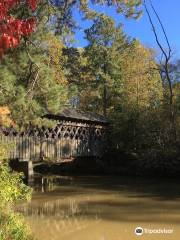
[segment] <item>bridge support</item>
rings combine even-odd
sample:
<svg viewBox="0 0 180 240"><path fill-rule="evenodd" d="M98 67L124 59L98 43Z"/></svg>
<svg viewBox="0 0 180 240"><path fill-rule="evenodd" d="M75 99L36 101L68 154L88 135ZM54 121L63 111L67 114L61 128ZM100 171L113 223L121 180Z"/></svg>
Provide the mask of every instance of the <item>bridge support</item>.
<svg viewBox="0 0 180 240"><path fill-rule="evenodd" d="M33 165L32 161L28 159L18 159L14 160L11 160L10 163L10 167L14 170L18 172L23 172L25 177L26 181L28 184L33 182L34 178L34 174Z"/></svg>
<svg viewBox="0 0 180 240"><path fill-rule="evenodd" d="M34 174L33 165L32 161L29 160L27 163L28 165L27 169L28 167L27 172L27 174L28 184L32 183L34 180Z"/></svg>

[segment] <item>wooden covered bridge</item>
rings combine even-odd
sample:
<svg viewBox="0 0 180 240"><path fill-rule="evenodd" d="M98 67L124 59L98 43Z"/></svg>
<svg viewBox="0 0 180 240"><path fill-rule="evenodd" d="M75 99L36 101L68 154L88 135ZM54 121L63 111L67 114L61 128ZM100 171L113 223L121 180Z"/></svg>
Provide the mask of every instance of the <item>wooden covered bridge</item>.
<svg viewBox="0 0 180 240"><path fill-rule="evenodd" d="M39 128L31 127L27 131L23 132L18 132L13 128L8 128L0 127L0 140L7 143L12 145L12 148L10 152L10 159L19 159L20 162L26 162L35 163L46 160L60 163L66 161L71 161L78 157L98 157L102 156L104 150L105 136L105 132L107 121L103 116L96 114L85 112L75 109L66 109L56 115L48 114L43 117L53 120L55 120L57 124L54 128L47 128L43 127Z"/></svg>

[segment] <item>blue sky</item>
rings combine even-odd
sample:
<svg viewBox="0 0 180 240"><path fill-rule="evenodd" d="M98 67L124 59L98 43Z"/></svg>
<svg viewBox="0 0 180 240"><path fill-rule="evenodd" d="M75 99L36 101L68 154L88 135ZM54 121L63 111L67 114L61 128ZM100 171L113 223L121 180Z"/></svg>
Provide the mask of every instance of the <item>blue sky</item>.
<svg viewBox="0 0 180 240"><path fill-rule="evenodd" d="M174 53L174 58L180 57L180 0L153 0L153 3L164 25L170 42ZM157 52L158 50L151 27L146 14L144 13L142 17L138 20L127 20L123 17L121 15L117 14L114 8L96 6L95 8L99 11L104 13L114 18L117 23L121 22L124 26L123 29L131 37L139 39L141 42L147 46L157 48ZM85 46L87 43L84 37L83 30L76 31L76 40L77 38L76 46ZM81 28L86 28L92 24L88 21L81 21L81 18L78 13L74 13L75 18L80 24ZM158 28L159 39L164 43L164 38L161 30ZM157 20L154 16L154 22L157 26Z"/></svg>

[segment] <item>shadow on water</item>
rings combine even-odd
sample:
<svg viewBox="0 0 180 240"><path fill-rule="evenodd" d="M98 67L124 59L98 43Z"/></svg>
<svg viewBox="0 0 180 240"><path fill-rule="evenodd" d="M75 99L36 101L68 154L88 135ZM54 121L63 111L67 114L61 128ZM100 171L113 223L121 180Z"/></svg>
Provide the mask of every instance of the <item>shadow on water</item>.
<svg viewBox="0 0 180 240"><path fill-rule="evenodd" d="M126 194L129 198L132 197L137 196L140 198L149 198L161 201L171 201L180 199L180 190L179 183L180 185L180 180L172 179L150 179L138 177L131 177L106 176L79 176L81 177L74 176L70 177L60 176L62 177L52 176L51 177L45 176L43 182L41 177L36 179L34 187L39 192L44 186L44 191L48 191L50 190L48 182L50 183L50 186L54 186L54 191L60 193L58 188L61 188L63 195L71 196L71 195L84 193L89 190L104 192L109 192L122 193Z"/></svg>
<svg viewBox="0 0 180 240"><path fill-rule="evenodd" d="M101 219L109 221L122 222L158 222L180 224L180 192L179 183L174 180L163 180L136 178L123 178L111 176L106 177L104 176L82 176L80 177L45 177L36 179L34 187L35 191L32 202L27 205L22 205L18 207L18 211L22 212L25 216L47 216L45 217L51 216L63 218L68 217L68 218L84 216L89 219L92 219L98 216Z"/></svg>

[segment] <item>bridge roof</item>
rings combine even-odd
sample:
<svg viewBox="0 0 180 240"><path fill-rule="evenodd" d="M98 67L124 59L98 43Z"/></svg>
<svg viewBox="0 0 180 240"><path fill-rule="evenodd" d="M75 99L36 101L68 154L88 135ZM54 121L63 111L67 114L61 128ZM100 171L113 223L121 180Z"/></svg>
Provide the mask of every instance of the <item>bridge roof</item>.
<svg viewBox="0 0 180 240"><path fill-rule="evenodd" d="M68 108L65 109L59 113L54 115L52 114L48 114L43 117L45 117L49 119L60 120L74 121L79 122L96 123L102 124L106 124L108 123L107 119L103 116L102 115L90 112L86 112L78 109Z"/></svg>

